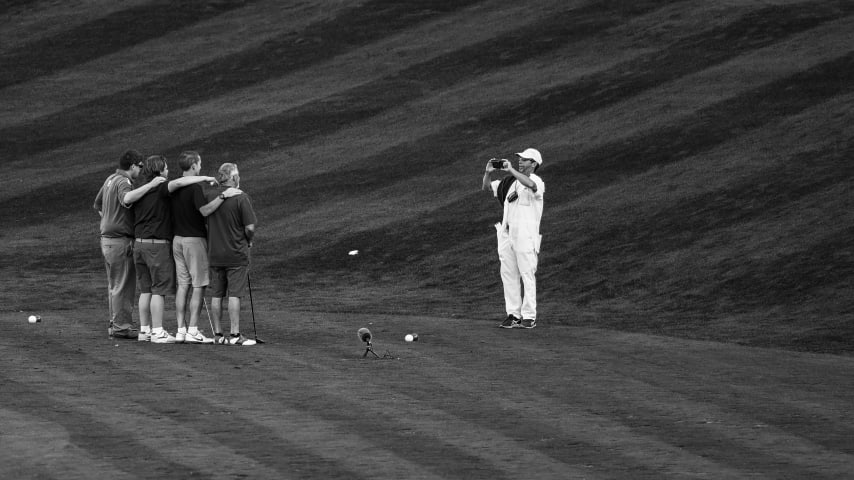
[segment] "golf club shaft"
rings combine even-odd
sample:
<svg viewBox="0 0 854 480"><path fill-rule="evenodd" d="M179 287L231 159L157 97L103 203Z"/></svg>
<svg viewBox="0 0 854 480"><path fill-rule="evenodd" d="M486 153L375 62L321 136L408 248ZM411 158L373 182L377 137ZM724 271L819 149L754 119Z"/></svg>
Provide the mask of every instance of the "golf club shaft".
<svg viewBox="0 0 854 480"><path fill-rule="evenodd" d="M247 284L249 292L250 302L250 307L253 324L253 330L254 338L257 343L264 343L257 339L257 329L255 320L254 307L254 302L252 292L251 281L251 277L247 272Z"/></svg>
<svg viewBox="0 0 854 480"><path fill-rule="evenodd" d="M214 338L217 332L214 329L211 316L206 301L206 299L203 295L203 304L207 314L211 328L212 335L214 335Z"/></svg>

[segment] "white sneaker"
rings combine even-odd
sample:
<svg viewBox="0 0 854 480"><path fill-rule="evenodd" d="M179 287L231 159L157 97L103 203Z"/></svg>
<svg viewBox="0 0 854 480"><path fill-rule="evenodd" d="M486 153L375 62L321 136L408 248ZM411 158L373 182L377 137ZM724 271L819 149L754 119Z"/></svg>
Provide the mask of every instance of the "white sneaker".
<svg viewBox="0 0 854 480"><path fill-rule="evenodd" d="M184 342L187 343L210 344L214 343L214 338L205 337L201 331L194 333L186 333L184 338Z"/></svg>
<svg viewBox="0 0 854 480"><path fill-rule="evenodd" d="M245 338L242 334L236 337L232 336L228 338L228 342L230 345L234 345L249 346L256 345L256 341L252 339Z"/></svg>
<svg viewBox="0 0 854 480"><path fill-rule="evenodd" d="M138 334L137 340L140 341L145 342L149 342L151 338L151 332L144 332L140 331Z"/></svg>
<svg viewBox="0 0 854 480"><path fill-rule="evenodd" d="M176 338L170 334L165 330L163 330L158 333L152 333L150 339L151 343L171 344L176 342Z"/></svg>
<svg viewBox="0 0 854 480"><path fill-rule="evenodd" d="M175 337L175 343L185 343L186 339L187 333L183 333L179 331L180 332L176 332Z"/></svg>

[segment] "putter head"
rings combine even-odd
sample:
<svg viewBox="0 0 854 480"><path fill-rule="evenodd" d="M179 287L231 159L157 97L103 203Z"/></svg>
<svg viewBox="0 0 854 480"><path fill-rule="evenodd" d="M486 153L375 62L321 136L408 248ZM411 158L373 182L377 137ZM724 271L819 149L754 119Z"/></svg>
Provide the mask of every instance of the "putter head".
<svg viewBox="0 0 854 480"><path fill-rule="evenodd" d="M372 335L369 329L363 327L359 329L357 333L359 338L362 342L368 343L370 345L372 339Z"/></svg>

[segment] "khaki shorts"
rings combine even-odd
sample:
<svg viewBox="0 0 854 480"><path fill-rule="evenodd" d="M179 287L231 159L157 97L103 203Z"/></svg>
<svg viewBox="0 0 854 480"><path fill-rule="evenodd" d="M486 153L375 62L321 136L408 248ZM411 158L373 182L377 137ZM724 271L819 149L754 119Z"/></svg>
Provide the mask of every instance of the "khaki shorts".
<svg viewBox="0 0 854 480"><path fill-rule="evenodd" d="M247 290L249 267L247 266L224 267L212 266L210 269L211 281L209 289L211 297L215 298L234 297L240 298L245 296Z"/></svg>
<svg viewBox="0 0 854 480"><path fill-rule="evenodd" d="M173 238L172 249L176 271L176 280L178 285L191 285L195 288L205 287L210 284L210 278L209 265L207 251L207 240L203 237L188 237L176 236Z"/></svg>

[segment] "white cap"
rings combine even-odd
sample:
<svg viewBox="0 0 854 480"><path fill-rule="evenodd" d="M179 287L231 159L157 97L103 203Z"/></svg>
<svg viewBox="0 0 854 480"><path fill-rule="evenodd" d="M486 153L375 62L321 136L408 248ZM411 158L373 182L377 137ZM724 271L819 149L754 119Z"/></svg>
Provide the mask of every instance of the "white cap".
<svg viewBox="0 0 854 480"><path fill-rule="evenodd" d="M518 156L523 158L530 159L534 161L541 166L542 164L542 159L541 155L539 151L533 148L528 148L521 153L517 153Z"/></svg>

